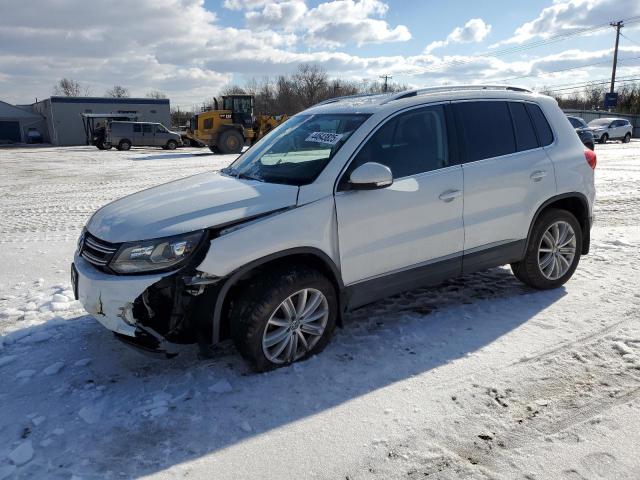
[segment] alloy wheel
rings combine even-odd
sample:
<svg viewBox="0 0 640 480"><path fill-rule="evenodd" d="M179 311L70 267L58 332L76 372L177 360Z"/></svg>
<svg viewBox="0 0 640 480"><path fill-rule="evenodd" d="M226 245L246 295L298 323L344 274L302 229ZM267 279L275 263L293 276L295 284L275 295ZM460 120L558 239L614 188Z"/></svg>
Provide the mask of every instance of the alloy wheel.
<svg viewBox="0 0 640 480"><path fill-rule="evenodd" d="M299 291L291 295L278 305L267 322L263 335L262 344L263 352L267 359L275 364L291 363L303 357L318 343L325 331L329 316L329 308L327 300L323 293L313 288L307 288Z"/></svg>
<svg viewBox="0 0 640 480"><path fill-rule="evenodd" d="M552 281L557 280L565 275L570 269L573 263L575 257L577 245L575 232L571 225L567 222L563 221L557 221L549 226L542 237L538 249L538 262L539 268L544 277Z"/></svg>

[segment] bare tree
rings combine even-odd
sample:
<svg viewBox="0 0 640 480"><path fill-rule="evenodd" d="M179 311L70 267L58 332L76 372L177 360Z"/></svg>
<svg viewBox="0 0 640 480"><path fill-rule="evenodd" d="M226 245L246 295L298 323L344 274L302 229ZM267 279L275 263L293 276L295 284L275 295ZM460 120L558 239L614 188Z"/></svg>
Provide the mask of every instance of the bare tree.
<svg viewBox="0 0 640 480"><path fill-rule="evenodd" d="M168 96L164 93L158 90L150 90L146 95L147 98L158 99L166 99L167 97Z"/></svg>
<svg viewBox="0 0 640 480"><path fill-rule="evenodd" d="M72 79L63 78L55 85L53 89L54 95L60 96L73 97L87 96L91 93L88 87L83 87L79 82Z"/></svg>
<svg viewBox="0 0 640 480"><path fill-rule="evenodd" d="M105 96L115 98L126 98L130 97L130 94L128 89L124 87L119 85L115 85L115 86L105 92Z"/></svg>

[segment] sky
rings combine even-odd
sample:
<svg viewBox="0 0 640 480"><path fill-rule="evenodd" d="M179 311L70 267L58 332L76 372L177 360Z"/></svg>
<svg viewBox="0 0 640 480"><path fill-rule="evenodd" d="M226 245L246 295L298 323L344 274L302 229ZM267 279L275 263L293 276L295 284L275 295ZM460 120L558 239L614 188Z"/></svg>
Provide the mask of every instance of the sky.
<svg viewBox="0 0 640 480"><path fill-rule="evenodd" d="M64 77L79 81L92 95L101 96L116 83L129 89L132 96L143 96L155 89L169 96L172 106L190 108L217 94L229 83L238 84L293 72L302 63L320 64L332 78L370 82L385 74L410 87L476 83L506 83L539 89L550 86L565 94L589 81L605 81L610 78L615 32L608 22L625 19L620 42L618 77L624 82L640 76L640 0L173 0L111 0L107 3L82 0L0 0L0 100L21 104L52 95L55 82Z"/></svg>

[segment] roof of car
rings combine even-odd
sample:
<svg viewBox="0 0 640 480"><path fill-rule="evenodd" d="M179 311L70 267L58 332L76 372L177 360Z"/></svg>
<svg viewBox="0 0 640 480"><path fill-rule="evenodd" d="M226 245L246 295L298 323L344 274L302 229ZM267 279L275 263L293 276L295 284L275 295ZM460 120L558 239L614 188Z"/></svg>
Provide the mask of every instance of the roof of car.
<svg viewBox="0 0 640 480"><path fill-rule="evenodd" d="M542 96L520 87L496 85L461 85L459 86L446 86L412 90L394 93L357 95L330 99L313 106L306 110L304 114L337 113L375 113L388 110L392 111L417 104L428 103L451 100L493 98L526 100Z"/></svg>

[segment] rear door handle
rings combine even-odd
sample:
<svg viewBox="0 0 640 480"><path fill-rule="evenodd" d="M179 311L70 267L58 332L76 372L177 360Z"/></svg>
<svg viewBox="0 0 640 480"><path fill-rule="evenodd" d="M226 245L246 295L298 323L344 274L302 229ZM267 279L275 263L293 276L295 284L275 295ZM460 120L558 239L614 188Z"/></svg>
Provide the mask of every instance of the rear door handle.
<svg viewBox="0 0 640 480"><path fill-rule="evenodd" d="M532 181L537 182L543 179L547 174L547 172L542 170L538 170L540 171L534 171L530 176L531 180L534 180Z"/></svg>
<svg viewBox="0 0 640 480"><path fill-rule="evenodd" d="M439 199L445 202L446 203L448 203L461 196L462 192L459 190L448 190L439 195Z"/></svg>

